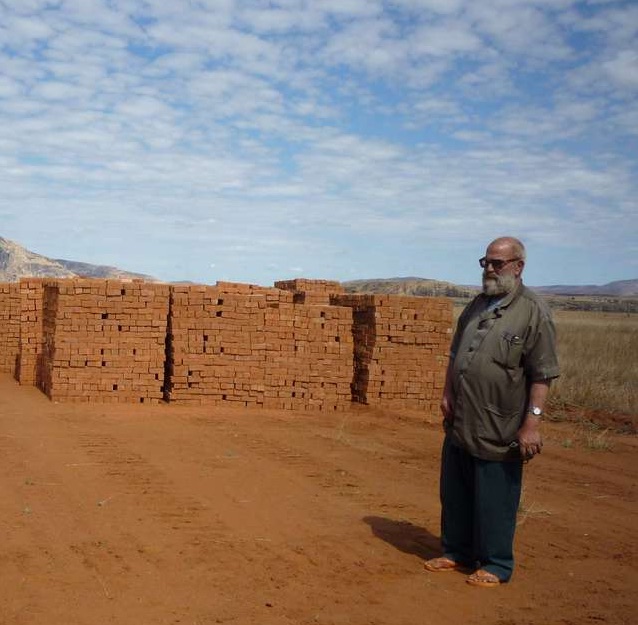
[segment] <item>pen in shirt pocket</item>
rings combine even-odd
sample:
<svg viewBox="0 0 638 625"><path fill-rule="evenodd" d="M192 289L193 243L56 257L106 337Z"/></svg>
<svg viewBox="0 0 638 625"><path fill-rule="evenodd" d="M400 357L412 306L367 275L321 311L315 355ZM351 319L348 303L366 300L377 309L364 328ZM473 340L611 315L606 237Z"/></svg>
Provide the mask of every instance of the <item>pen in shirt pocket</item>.
<svg viewBox="0 0 638 625"><path fill-rule="evenodd" d="M504 331L502 334L503 339L509 343L510 345L520 341L520 336Z"/></svg>

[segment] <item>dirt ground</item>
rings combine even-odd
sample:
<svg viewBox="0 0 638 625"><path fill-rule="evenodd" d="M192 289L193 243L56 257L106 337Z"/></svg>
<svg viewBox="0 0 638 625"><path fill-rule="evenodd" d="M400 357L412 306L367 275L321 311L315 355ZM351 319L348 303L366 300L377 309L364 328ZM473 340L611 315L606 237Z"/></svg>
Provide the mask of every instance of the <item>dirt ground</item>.
<svg viewBox="0 0 638 625"><path fill-rule="evenodd" d="M638 616L636 524L637 438L615 435L611 452L570 443L574 425L547 423L544 453L526 467L524 498L517 537L517 569L511 583L493 590L470 587L461 573L432 574L423 570L423 560L439 553L438 461L442 435L437 423L363 408L332 415L167 406L55 405L34 388L20 387L8 375L0 376L0 532L0 623L10 625L142 625L231 623L241 625L396 625L477 623L492 625L635 623Z"/></svg>

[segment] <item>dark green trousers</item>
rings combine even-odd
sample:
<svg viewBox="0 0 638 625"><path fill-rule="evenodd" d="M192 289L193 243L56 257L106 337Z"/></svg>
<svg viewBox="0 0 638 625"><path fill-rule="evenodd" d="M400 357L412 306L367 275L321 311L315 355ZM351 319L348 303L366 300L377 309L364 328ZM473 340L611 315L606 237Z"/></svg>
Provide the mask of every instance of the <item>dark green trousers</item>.
<svg viewBox="0 0 638 625"><path fill-rule="evenodd" d="M498 576L501 581L509 581L514 567L513 543L522 482L522 462L497 462L478 459L452 444L446 436L443 446L441 468L440 491L442 508L441 539L445 556L473 568L480 567Z"/></svg>

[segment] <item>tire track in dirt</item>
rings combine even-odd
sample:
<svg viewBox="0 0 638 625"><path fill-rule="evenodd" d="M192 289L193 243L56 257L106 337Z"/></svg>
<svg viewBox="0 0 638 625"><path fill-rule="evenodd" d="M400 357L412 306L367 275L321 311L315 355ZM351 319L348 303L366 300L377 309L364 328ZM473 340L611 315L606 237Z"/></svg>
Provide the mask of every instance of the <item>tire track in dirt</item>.
<svg viewBox="0 0 638 625"><path fill-rule="evenodd" d="M292 430L295 436L293 444L284 443L282 439L291 440L291 430L286 436L278 439L276 430L269 429L263 433L255 428L246 433L242 430L235 433L240 437L241 445L254 454L287 468L300 479L307 479L333 495L350 500L365 509L378 509L380 500L384 501L382 508L399 512L419 514L421 508L411 503L418 500L414 497L401 498L396 488L396 475L391 488L385 480L370 482L358 468L380 459L391 462L404 477L403 483L417 485L425 471L418 465L425 463L427 455L408 446L384 442L365 445L351 444L347 436L316 433L310 439L305 432Z"/></svg>
<svg viewBox="0 0 638 625"><path fill-rule="evenodd" d="M396 553L387 540L379 541L374 528L385 520L380 515L403 518L411 514L419 519L422 514L413 497L401 497L396 488L385 490L385 482L372 482L356 467L370 463L371 456L392 456L394 465L401 466L402 459L416 456L413 448L397 452L383 443L352 447L344 441L317 435L309 437L307 432L288 429L281 437L276 428L265 428L265 434L256 428L246 429L239 427L233 431L234 440L243 453L286 475L287 490L295 490L294 484L313 492L318 488L330 496L354 504L344 516L344 503L332 504L322 496L322 501L307 500L304 504L311 507L317 533L313 541L288 542L283 549L279 541L261 546L258 559L278 580L290 580L327 568L331 570L331 580L324 582L326 589L309 588L299 585L296 591L307 597L308 604L320 604L327 608L334 599L343 595L343 588L356 582L361 592L360 606L351 610L363 610L363 604L369 605L375 601L372 579L397 575L405 571L405 564L387 555ZM386 519L385 527L391 527L404 551L422 557L432 553L434 540L431 535L415 526ZM395 528L412 527L408 540L396 536ZM414 472L401 467L406 480L414 479ZM421 574L417 559L414 566L415 574ZM290 515L311 513L292 510ZM336 519L334 514L341 514L342 518ZM301 619L303 615L295 614L295 618ZM412 491L419 490L413 484ZM384 528L386 537L390 532Z"/></svg>
<svg viewBox="0 0 638 625"><path fill-rule="evenodd" d="M176 486L179 497L174 496L172 479L166 482L164 473L184 459L177 457L167 458L161 472L141 454L125 445L116 436L91 434L84 442L90 456L113 483L122 485L124 496L134 497L146 491L154 511L151 515L165 525L170 518L170 530L179 530L179 543L174 549L184 567L191 571L192 588L202 584L193 578L206 581L209 591L223 594L237 576L244 576L248 590L237 594L248 605L254 604L255 589L259 589L257 594L264 597L264 605L271 603L272 598L288 592L307 593L307 585L302 581L308 568L308 560L289 548L276 528L278 516L271 518L262 532L271 536L261 537L241 529L225 525L225 531L217 531L211 535L210 528L202 526L197 519L208 514L208 506L184 494L188 491L181 482ZM251 467L255 459L254 449L245 448L240 438L232 436L231 443L241 452L225 455L226 462L235 467L230 478L241 481L244 476L241 461L250 458ZM166 506L184 511L189 504L193 515L192 523L174 524L172 516L166 514ZM278 474L282 470L279 463L267 460L262 470L268 474L272 471ZM230 622L238 607L230 601L224 613ZM281 623L301 623L300 619L290 620L282 614ZM338 569L347 567L347 557L342 567L337 566L340 555L331 563ZM227 469L223 462L217 462L215 467ZM239 500L235 497L230 507L236 507ZM336 539L330 546L331 550L337 548ZM230 504L221 502L220 506L228 508ZM328 593L325 600L329 602L332 593ZM304 546L301 542L299 549L303 554Z"/></svg>
<svg viewBox="0 0 638 625"><path fill-rule="evenodd" d="M225 534L228 529L196 499L180 491L164 471L116 437L96 430L103 429L88 421L80 425L54 419L44 419L21 422L18 428L22 432L1 438L5 476L12 474L13 488L6 493L6 480L1 484L7 501L19 501L29 487L29 515L14 514L13 542L24 546L8 554L13 564L5 569L9 579L22 578L28 580L28 587L16 606L1 596L0 615L7 614L6 624L29 623L45 611L44 605L59 605L70 597L93 597L95 615L87 623L95 623L101 610L106 623L115 601L131 613L140 610L139 586L155 588L146 601L159 606L177 589L191 584L187 570L170 566L177 558L194 561L193 552L203 543L212 562L223 563L228 546L213 537ZM228 577L217 574L208 578L210 590L229 585ZM55 454L50 454L47 439L55 440ZM55 622L55 609L48 608L51 622ZM187 613L188 605L179 608Z"/></svg>
<svg viewBox="0 0 638 625"><path fill-rule="evenodd" d="M199 501L178 491L165 472L137 453L123 445L121 441L112 436L104 434L88 434L81 437L81 447L86 450L88 457L98 465L113 488L113 493L98 504L104 505L118 497L128 497L139 504L140 513L166 523L173 529L198 531L205 527L210 528L211 520L204 505ZM228 529L219 524L219 530Z"/></svg>

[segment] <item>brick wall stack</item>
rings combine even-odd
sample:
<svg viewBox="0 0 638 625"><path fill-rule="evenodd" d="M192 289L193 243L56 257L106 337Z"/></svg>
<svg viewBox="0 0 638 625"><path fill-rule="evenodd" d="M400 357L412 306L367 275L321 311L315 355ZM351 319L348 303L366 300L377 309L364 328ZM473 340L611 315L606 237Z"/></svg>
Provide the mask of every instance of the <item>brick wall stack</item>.
<svg viewBox="0 0 638 625"><path fill-rule="evenodd" d="M452 323L452 301L445 298L408 297L392 295L343 295L333 296L332 303L353 308L354 359L353 400L374 406L418 410L431 414L437 413L444 382Z"/></svg>
<svg viewBox="0 0 638 625"><path fill-rule="evenodd" d="M2 283L0 286L0 372L5 373L15 374L20 347L20 330L21 310L20 287L18 283Z"/></svg>
<svg viewBox="0 0 638 625"><path fill-rule="evenodd" d="M267 407L333 411L347 409L352 403L351 385L353 370L352 310L347 307L298 304L281 304L268 310L266 314L267 356L266 371Z"/></svg>
<svg viewBox="0 0 638 625"><path fill-rule="evenodd" d="M20 298L20 334L19 351L15 373L15 377L21 384L30 385L35 385L41 377L42 367L43 321L42 315L44 286L45 282L49 282L50 278L24 278L19 282Z"/></svg>
<svg viewBox="0 0 638 625"><path fill-rule="evenodd" d="M244 283L239 283L224 281L217 281L214 287L224 293L243 295L260 295L267 296L268 302L280 302L278 301L292 302L293 298L292 294L282 293L280 289L276 288L259 285Z"/></svg>
<svg viewBox="0 0 638 625"><path fill-rule="evenodd" d="M340 283L336 281L305 279L307 278L299 278L287 280L277 281L273 284L276 288L292 292L294 297L293 303L313 305L329 305L331 295L343 293L344 289Z"/></svg>
<svg viewBox="0 0 638 625"><path fill-rule="evenodd" d="M169 375L172 383L165 396L172 402L209 403L234 402L238 405L266 407L334 410L346 407L351 401L350 382L352 374L352 357L351 310L328 306L307 306L293 304L293 293L284 290L223 282L214 287L198 286L172 286L169 338Z"/></svg>
<svg viewBox="0 0 638 625"><path fill-rule="evenodd" d="M280 292L276 290L232 283L219 283L219 286L171 286L170 313L168 332L168 355L167 376L170 382L165 391L165 398L171 402L188 403L216 403L226 401L246 406L263 405L264 394L265 346L264 331L266 306L279 303Z"/></svg>
<svg viewBox="0 0 638 625"><path fill-rule="evenodd" d="M58 401L115 403L122 402L156 403L163 399L165 356L165 346L169 298L169 286L135 281L74 279L57 281L46 285L44 290L43 371L39 386L52 399Z"/></svg>
<svg viewBox="0 0 638 625"><path fill-rule="evenodd" d="M339 282L299 279L276 282L275 288L219 281L215 286L193 285L173 286L135 281L70 279L59 280L28 278L18 284L0 285L0 371L12 372L22 384L35 384L56 401L131 402L228 403L269 408L336 411L348 407L352 400L378 407L436 412L443 386L452 324L452 304L449 299L375 295L345 294Z"/></svg>

